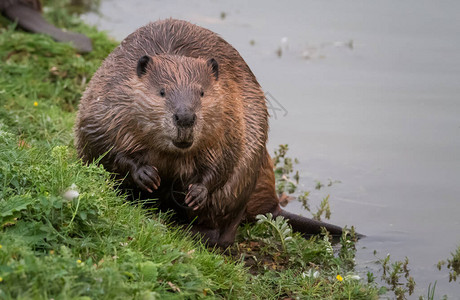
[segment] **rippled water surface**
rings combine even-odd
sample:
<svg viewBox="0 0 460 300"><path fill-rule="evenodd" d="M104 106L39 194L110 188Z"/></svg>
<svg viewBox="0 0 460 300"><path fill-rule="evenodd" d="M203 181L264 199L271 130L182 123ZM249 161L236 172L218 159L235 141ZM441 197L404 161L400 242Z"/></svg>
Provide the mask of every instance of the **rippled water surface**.
<svg viewBox="0 0 460 300"><path fill-rule="evenodd" d="M364 272L367 267L377 273L373 251L381 258L390 252L393 260L409 257L411 272L417 283L415 295L427 295L428 284L437 280L437 298L447 293L450 299L460 299L460 282L448 283L448 273L438 271L435 266L439 260L447 259L460 243L460 20L460 1L338 1L196 1L102 0L99 13L86 13L82 18L120 40L140 26L157 19L171 17L188 20L217 32L240 52L257 77L264 90L271 95L272 112L269 149L273 150L278 144L289 143L291 156L299 158L302 190L312 190L311 206L315 208L328 193L333 213L330 222L342 225L354 225L368 237L358 242L358 266ZM324 183L341 181L318 191L314 190L316 179ZM306 214L297 203L291 203L287 209Z"/></svg>

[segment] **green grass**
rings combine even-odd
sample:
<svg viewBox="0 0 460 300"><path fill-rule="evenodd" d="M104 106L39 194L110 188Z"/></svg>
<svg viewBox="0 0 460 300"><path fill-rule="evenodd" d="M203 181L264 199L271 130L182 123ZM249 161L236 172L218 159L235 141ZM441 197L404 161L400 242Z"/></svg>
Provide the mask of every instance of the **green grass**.
<svg viewBox="0 0 460 300"><path fill-rule="evenodd" d="M377 284L357 280L354 275L354 243L351 237L343 236L341 252L333 248L327 237L307 240L291 232L283 220L263 219L259 224L241 226L237 242L227 254L208 249L181 229L168 222L168 216L126 203L107 172L97 165L84 166L78 159L73 144L72 129L78 102L87 83L104 58L118 44L102 33L66 13L64 2L57 1L47 12L47 18L59 26L87 34L93 40L94 52L80 56L68 45L56 43L46 36L30 34L14 30L14 25L0 16L0 162L0 299L193 299L206 297L232 299L277 299L291 297L306 299L377 299L379 291ZM74 197L64 196L68 190L74 191Z"/></svg>
<svg viewBox="0 0 460 300"><path fill-rule="evenodd" d="M0 205L2 230L0 255L2 284L0 288L6 298L37 298L86 296L111 299L115 298L140 297L146 293L168 294L171 289L168 282L180 287L182 297L194 297L203 293L203 289L229 292L233 285L243 284L246 275L242 267L226 262L224 257L210 252L187 238L175 228L166 226L159 216L125 203L116 193L106 172L95 165L83 167L68 150L67 146L55 146L51 150L35 147L18 149L16 137L1 130L0 135L1 187L2 191ZM79 191L79 197L67 200L61 196L71 185Z"/></svg>

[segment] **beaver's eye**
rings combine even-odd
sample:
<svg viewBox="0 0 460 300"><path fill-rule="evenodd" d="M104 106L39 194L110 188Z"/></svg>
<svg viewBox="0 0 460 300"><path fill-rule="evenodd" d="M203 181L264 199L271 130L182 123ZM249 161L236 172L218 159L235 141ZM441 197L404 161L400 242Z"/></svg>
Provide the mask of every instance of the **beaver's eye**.
<svg viewBox="0 0 460 300"><path fill-rule="evenodd" d="M202 98L204 96L204 92L205 91L201 90L200 95Z"/></svg>
<svg viewBox="0 0 460 300"><path fill-rule="evenodd" d="M160 95L161 97L165 97L165 91L163 87L160 91Z"/></svg>

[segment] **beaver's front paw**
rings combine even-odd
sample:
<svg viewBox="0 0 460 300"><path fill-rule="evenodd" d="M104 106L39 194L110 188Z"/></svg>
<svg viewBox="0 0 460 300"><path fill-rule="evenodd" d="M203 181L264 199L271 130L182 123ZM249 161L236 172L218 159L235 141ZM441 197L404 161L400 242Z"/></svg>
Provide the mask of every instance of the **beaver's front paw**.
<svg viewBox="0 0 460 300"><path fill-rule="evenodd" d="M139 167L132 171L131 175L133 180L138 187L142 189L151 193L153 192L152 188L156 190L160 185L161 180L157 170L154 166L144 165Z"/></svg>
<svg viewBox="0 0 460 300"><path fill-rule="evenodd" d="M189 185L188 191L186 196L185 199L185 203L194 210L198 209L203 205L207 198L208 194L208 190L204 185L200 183L195 183L197 184L193 184Z"/></svg>

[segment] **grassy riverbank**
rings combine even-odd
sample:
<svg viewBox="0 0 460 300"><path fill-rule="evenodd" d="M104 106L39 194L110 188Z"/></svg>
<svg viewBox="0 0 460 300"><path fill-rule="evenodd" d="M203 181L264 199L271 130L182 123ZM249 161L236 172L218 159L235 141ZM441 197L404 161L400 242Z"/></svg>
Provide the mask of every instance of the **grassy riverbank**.
<svg viewBox="0 0 460 300"><path fill-rule="evenodd" d="M56 43L47 37L14 30L14 25L2 17L0 22L0 186L0 299L162 299L175 298L286 299L298 297L305 299L376 299L381 289L374 283L358 277L354 272L354 242L348 237L342 240L340 250L334 249L327 238L305 239L293 234L282 220L261 219L259 224L242 226L235 246L228 254L210 250L167 221L166 216L128 204L118 195L108 174L96 165L84 166L80 163L74 150L72 128L79 99L92 74L117 43L95 29L68 15L63 7L53 7L46 10L48 19L58 26L87 34L93 40L94 52L80 56L68 45Z"/></svg>

